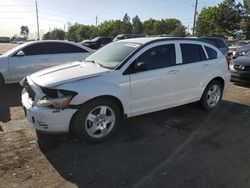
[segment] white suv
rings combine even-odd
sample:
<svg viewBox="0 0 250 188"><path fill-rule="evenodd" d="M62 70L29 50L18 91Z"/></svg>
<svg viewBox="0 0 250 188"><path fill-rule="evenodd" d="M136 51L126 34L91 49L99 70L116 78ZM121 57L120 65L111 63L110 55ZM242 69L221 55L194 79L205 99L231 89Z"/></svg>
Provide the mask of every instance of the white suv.
<svg viewBox="0 0 250 188"><path fill-rule="evenodd" d="M80 137L92 141L102 141L111 136L123 118L135 116L181 105L197 101L200 101L202 106L207 110L211 110L215 108L221 100L224 88L227 86L230 80L230 75L226 58L217 48L199 39L167 38L139 38L135 39L130 39L114 42L102 48L91 55L81 63L71 63L49 68L33 74L25 78L21 83L24 88L22 92L22 102L26 112L28 119L37 130L48 132L67 132L73 130Z"/></svg>

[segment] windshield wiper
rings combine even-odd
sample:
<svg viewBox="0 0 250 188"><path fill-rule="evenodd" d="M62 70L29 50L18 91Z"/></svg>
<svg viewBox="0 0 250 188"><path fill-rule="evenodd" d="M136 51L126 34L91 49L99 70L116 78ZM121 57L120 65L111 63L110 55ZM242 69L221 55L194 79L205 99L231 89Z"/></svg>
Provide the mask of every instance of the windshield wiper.
<svg viewBox="0 0 250 188"><path fill-rule="evenodd" d="M84 62L88 62L93 63L97 65L99 68L101 65L101 64L93 60L84 60Z"/></svg>
<svg viewBox="0 0 250 188"><path fill-rule="evenodd" d="M84 60L84 62L88 62L96 64L98 67L101 67L109 69L111 68L105 66L100 63L97 62L93 60Z"/></svg>

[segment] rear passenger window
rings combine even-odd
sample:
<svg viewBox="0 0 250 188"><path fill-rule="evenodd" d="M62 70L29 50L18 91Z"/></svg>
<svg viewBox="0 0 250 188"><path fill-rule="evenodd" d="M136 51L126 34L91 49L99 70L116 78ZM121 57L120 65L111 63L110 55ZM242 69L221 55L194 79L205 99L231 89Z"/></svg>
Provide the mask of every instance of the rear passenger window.
<svg viewBox="0 0 250 188"><path fill-rule="evenodd" d="M196 62L202 61L207 59L206 58L205 54L201 45L193 44L180 44L181 49L182 53L183 62L184 64Z"/></svg>
<svg viewBox="0 0 250 188"><path fill-rule="evenodd" d="M22 49L22 50L25 54L25 55L29 56L30 55L40 55L49 54L48 45L47 43L41 43L37 44L33 44Z"/></svg>
<svg viewBox="0 0 250 188"><path fill-rule="evenodd" d="M176 60L175 45L173 44L169 44L167 45L163 45L155 47L152 48L143 53L136 61L139 62L143 62L148 65L147 66L148 70L150 70L167 67L172 66L176 64Z"/></svg>
<svg viewBox="0 0 250 188"><path fill-rule="evenodd" d="M217 52L213 49L209 47L205 46L206 51L208 55L208 58L211 59L216 59L217 57Z"/></svg>
<svg viewBox="0 0 250 188"><path fill-rule="evenodd" d="M61 43L52 43L52 47L51 51L53 51L50 53L54 54L67 53L71 53L86 52L85 50L78 47L74 45Z"/></svg>
<svg viewBox="0 0 250 188"><path fill-rule="evenodd" d="M222 40L218 39L217 38L216 43L218 48L225 48L226 46L223 40L221 39Z"/></svg>

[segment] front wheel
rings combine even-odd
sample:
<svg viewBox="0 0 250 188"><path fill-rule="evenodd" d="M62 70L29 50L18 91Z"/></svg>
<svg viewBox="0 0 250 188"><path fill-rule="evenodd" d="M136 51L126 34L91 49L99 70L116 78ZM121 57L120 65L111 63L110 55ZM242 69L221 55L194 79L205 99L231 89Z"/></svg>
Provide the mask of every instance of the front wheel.
<svg viewBox="0 0 250 188"><path fill-rule="evenodd" d="M95 142L100 142L105 140L109 138L113 134L120 122L121 118L121 114L120 110L118 106L114 101L107 99L98 99L93 101L89 102L82 106L82 107L78 112L75 118L74 123L74 129L76 133L79 137L88 141Z"/></svg>
<svg viewBox="0 0 250 188"><path fill-rule="evenodd" d="M210 111L217 107L217 106L221 100L223 92L222 85L220 81L215 80L211 82L210 82L204 91L200 103L201 101L201 106L206 110Z"/></svg>

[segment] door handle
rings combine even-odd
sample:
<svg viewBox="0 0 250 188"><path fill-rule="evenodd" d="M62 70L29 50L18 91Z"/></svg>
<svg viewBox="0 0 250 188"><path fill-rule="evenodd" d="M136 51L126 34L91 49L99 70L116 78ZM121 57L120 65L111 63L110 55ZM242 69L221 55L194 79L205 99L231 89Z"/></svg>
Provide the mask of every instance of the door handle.
<svg viewBox="0 0 250 188"><path fill-rule="evenodd" d="M166 73L170 74L175 74L179 72L179 70L171 70Z"/></svg>
<svg viewBox="0 0 250 188"><path fill-rule="evenodd" d="M210 65L208 64L203 64L202 67L208 67Z"/></svg>
<svg viewBox="0 0 250 188"><path fill-rule="evenodd" d="M48 61L48 58L41 58L40 61Z"/></svg>

